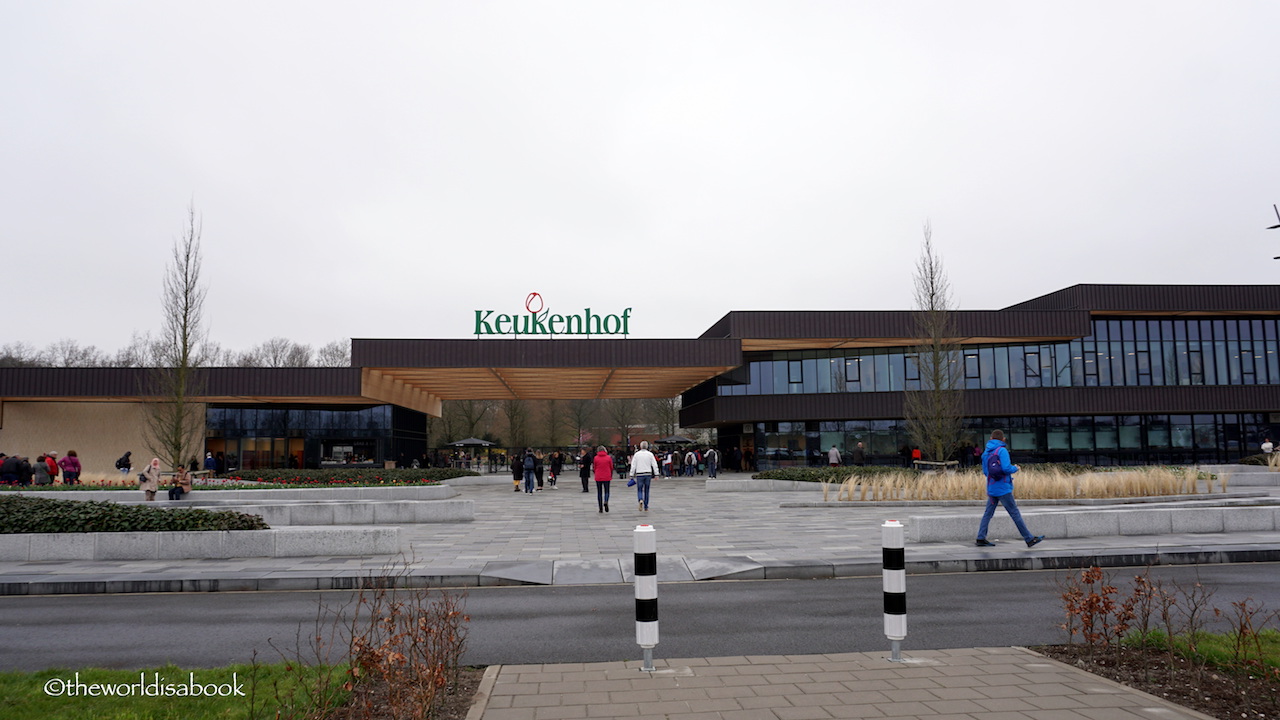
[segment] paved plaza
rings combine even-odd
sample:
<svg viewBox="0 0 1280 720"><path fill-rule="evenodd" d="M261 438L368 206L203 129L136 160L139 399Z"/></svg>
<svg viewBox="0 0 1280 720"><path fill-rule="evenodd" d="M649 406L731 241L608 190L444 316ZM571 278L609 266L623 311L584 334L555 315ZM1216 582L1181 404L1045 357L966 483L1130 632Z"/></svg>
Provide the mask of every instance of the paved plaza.
<svg viewBox="0 0 1280 720"><path fill-rule="evenodd" d="M635 526L650 523L657 533L660 581L718 579L838 577L881 574L881 525L888 520L972 512L975 528L981 505L820 504L821 492L709 492L702 478L655 480L649 512L639 511L633 489L614 481L609 513L598 513L594 488L584 494L576 476L538 493L512 492L511 483L496 477L458 488L460 497L475 502L474 522L401 526L401 555L200 560L1 562L0 591L6 594L213 591L350 588L393 567L427 584L466 586L525 583L565 585L630 581ZM831 655L657 659L654 672L641 672L638 661L489 667L471 720L550 720L566 718L664 718L670 720L803 720L809 718L993 718L997 720L1146 720L1206 717L1016 647L905 652L901 662L891 662L887 652ZM1159 563L1280 560L1280 531L1054 538L1028 550L1020 539L995 537L996 548L976 548L971 542L907 543L908 573ZM1023 503L1024 512L1071 510Z"/></svg>

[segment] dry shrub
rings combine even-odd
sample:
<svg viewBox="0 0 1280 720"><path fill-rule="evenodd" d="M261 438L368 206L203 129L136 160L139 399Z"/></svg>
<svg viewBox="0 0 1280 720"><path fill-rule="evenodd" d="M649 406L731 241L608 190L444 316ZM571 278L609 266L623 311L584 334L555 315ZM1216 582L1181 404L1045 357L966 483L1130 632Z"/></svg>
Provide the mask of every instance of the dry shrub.
<svg viewBox="0 0 1280 720"><path fill-rule="evenodd" d="M1081 475L1071 474L1056 468L1038 469L1034 466L1025 466L1015 477L1016 492L1023 499L1051 499L1153 497L1198 493L1199 489L1196 473L1177 467L1135 467L1113 472L1097 472ZM859 480L852 477L843 484L836 496L836 501L937 500L981 500L985 498L985 481L982 472L970 470L966 472L942 473L885 473ZM1226 492L1227 483L1225 476L1218 478L1219 492ZM1212 474L1206 477L1208 493L1214 491Z"/></svg>
<svg viewBox="0 0 1280 720"><path fill-rule="evenodd" d="M313 634L305 639L299 629L297 647L285 650L268 640L300 681L293 684L278 684L269 690L255 687L255 694L270 703L274 694L276 719L330 717L340 712L343 718L377 718L427 720L436 716L447 695L457 688L470 618L463 611L465 595L410 586L412 561L403 557L377 574L359 578L361 588L352 600L334 607L320 600ZM349 702L340 711L332 703L338 689L352 693ZM341 659L346 659L345 676L335 674ZM253 707L252 717L264 708Z"/></svg>

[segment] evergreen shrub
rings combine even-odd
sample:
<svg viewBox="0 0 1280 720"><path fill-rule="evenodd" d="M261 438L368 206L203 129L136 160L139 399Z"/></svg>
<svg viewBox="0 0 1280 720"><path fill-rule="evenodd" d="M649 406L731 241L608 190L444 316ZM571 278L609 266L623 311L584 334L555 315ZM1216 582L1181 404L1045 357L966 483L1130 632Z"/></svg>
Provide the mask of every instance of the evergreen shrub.
<svg viewBox="0 0 1280 720"><path fill-rule="evenodd" d="M73 533L96 532L257 530L270 529L261 517L232 511L214 511L190 508L170 509L101 501L77 501L11 495L0 497L0 533Z"/></svg>

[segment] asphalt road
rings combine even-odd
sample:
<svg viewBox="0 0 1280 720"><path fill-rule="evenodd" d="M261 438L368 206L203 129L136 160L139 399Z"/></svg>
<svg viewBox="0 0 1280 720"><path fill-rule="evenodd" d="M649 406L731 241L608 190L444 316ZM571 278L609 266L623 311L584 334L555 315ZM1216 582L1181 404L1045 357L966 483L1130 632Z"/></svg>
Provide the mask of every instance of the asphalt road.
<svg viewBox="0 0 1280 720"><path fill-rule="evenodd" d="M351 593L294 592L0 597L0 670L92 667L140 668L171 662L190 669L251 661L255 650L264 662L280 659L276 647L291 651L313 634L320 605L335 609L350 601ZM851 652L872 652L890 647L883 635L881 579L873 577L834 580L673 583L659 585L660 643L653 653L659 658ZM471 619L464 663L475 664L600 661L641 658L634 640L634 599L630 585L473 588L466 591L465 608ZM902 650L1044 644L1064 641L1059 583L1064 574L1048 571L908 576L908 635ZM1216 588L1212 603L1224 609L1247 597L1272 609L1280 607L1280 571L1270 563L1153 569L1152 579ZM1110 574L1122 585L1138 570L1116 570Z"/></svg>

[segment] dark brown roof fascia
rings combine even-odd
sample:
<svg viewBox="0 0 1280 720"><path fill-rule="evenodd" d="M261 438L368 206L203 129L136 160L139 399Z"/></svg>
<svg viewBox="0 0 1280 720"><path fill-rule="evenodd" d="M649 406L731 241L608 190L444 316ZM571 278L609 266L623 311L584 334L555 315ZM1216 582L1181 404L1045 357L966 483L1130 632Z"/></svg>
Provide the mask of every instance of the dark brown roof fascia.
<svg viewBox="0 0 1280 720"><path fill-rule="evenodd" d="M730 313L702 336L711 337L710 333L723 333L723 337L751 339L831 338L909 338L918 336L915 311L749 311ZM1071 338L1087 336L1091 332L1088 312L1053 311L1017 312L1001 311L954 311L953 315L957 337L1012 338Z"/></svg>
<svg viewBox="0 0 1280 720"><path fill-rule="evenodd" d="M736 366L742 363L741 344L736 340L720 339L508 339L460 340L397 339L352 339L352 365L363 367L488 368L657 367L713 367Z"/></svg>
<svg viewBox="0 0 1280 720"><path fill-rule="evenodd" d="M207 368L199 371L198 383L203 385L202 396L216 397L237 396L303 397L314 396L342 396L361 397L361 373L359 368ZM0 398L18 400L23 398L136 397L144 393L152 370L145 368L0 368Z"/></svg>
<svg viewBox="0 0 1280 720"><path fill-rule="evenodd" d="M1124 284L1079 284L1008 307L1004 311L1080 310L1112 314L1178 314L1182 313L1253 314L1267 314L1280 315L1280 285L1146 285Z"/></svg>

